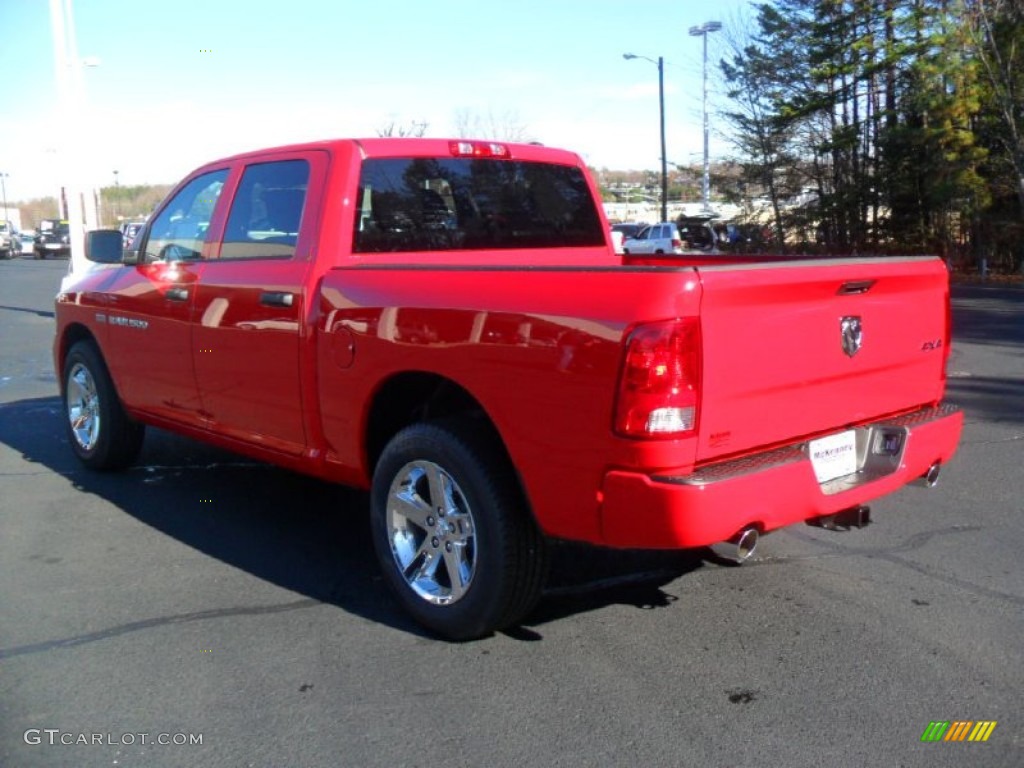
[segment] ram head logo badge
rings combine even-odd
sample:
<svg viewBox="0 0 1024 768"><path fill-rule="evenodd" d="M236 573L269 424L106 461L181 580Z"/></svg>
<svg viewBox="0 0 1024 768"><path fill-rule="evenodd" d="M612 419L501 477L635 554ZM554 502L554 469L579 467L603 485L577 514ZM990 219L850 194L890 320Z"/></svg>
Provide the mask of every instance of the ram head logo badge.
<svg viewBox="0 0 1024 768"><path fill-rule="evenodd" d="M862 345L863 337L861 318L858 316L846 316L841 318L841 342L844 353L851 358L859 351Z"/></svg>

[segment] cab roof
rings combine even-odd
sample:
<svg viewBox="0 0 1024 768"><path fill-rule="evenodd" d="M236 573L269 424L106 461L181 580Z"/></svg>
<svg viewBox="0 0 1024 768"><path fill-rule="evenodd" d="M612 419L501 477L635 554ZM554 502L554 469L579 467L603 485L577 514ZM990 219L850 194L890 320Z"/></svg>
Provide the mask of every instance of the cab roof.
<svg viewBox="0 0 1024 768"><path fill-rule="evenodd" d="M508 154L505 159L555 163L582 167L584 163L578 154L565 150L535 144L456 138L410 138L375 137L371 138L335 138L252 150L205 163L204 167L212 164L237 161L259 156L314 150L331 152L342 148L355 149L363 158L378 157L452 157L460 156L452 151L452 144L467 143L475 145L497 145L507 148Z"/></svg>

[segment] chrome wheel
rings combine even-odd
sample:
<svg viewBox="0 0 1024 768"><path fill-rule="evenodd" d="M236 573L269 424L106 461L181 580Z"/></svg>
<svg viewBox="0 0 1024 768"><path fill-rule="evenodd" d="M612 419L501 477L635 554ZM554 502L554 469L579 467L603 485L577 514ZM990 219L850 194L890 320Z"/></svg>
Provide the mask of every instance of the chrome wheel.
<svg viewBox="0 0 1024 768"><path fill-rule="evenodd" d="M434 605L448 605L456 602L465 595L473 580L476 568L476 552L474 519L465 496L452 476L439 465L425 460L417 460L404 465L392 481L387 499L386 526L393 558L403 579L418 596Z"/></svg>
<svg viewBox="0 0 1024 768"><path fill-rule="evenodd" d="M548 560L544 537L534 522L499 438L487 423L469 414L428 423L413 423L397 432L385 445L374 469L370 508L371 536L386 581L410 616L430 631L454 640L476 639L516 623L530 610L539 598Z"/></svg>
<svg viewBox="0 0 1024 768"><path fill-rule="evenodd" d="M138 455L144 436L144 426L130 417L124 409L99 349L92 340L80 340L72 345L63 361L63 376L61 392L69 444L80 461L89 468L99 470L119 469L131 464Z"/></svg>
<svg viewBox="0 0 1024 768"><path fill-rule="evenodd" d="M100 402L95 381L89 369L81 363L75 363L68 376L67 397L67 413L71 433L80 448L86 451L92 450L99 438L101 426Z"/></svg>

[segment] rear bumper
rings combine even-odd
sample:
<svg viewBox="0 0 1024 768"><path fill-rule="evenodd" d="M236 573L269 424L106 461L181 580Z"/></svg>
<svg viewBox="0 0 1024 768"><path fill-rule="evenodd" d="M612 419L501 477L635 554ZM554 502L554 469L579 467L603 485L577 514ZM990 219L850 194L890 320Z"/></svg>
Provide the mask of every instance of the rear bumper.
<svg viewBox="0 0 1024 768"><path fill-rule="evenodd" d="M941 406L858 427L858 445L862 447L858 473L823 484L817 481L804 443L710 466L688 475L651 475L617 470L605 474L601 518L603 540L608 546L647 548L684 548L705 546L729 539L741 529L754 525L764 532L863 504L892 492L923 476L933 464L947 462L955 451L962 429L963 413L952 406ZM902 434L902 446L898 455L872 456L874 434Z"/></svg>

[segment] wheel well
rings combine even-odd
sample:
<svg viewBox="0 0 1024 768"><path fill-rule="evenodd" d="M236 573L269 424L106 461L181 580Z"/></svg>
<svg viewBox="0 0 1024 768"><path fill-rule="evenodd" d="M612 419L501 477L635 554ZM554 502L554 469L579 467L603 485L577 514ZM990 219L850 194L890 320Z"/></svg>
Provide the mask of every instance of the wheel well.
<svg viewBox="0 0 1024 768"><path fill-rule="evenodd" d="M89 329L81 324L75 323L68 326L65 330L61 340L59 352L56 363L58 368L57 372L58 378L58 383L63 387L63 377L64 373L63 369L65 357L72 346L80 341L90 341L96 344L95 338Z"/></svg>
<svg viewBox="0 0 1024 768"><path fill-rule="evenodd" d="M488 427L503 448L498 431L481 405L469 392L454 382L439 375L419 372L409 372L397 375L386 382L378 390L371 403L366 434L366 446L368 465L372 472L385 446L395 434L412 423L430 421L457 416L463 416L478 419Z"/></svg>

